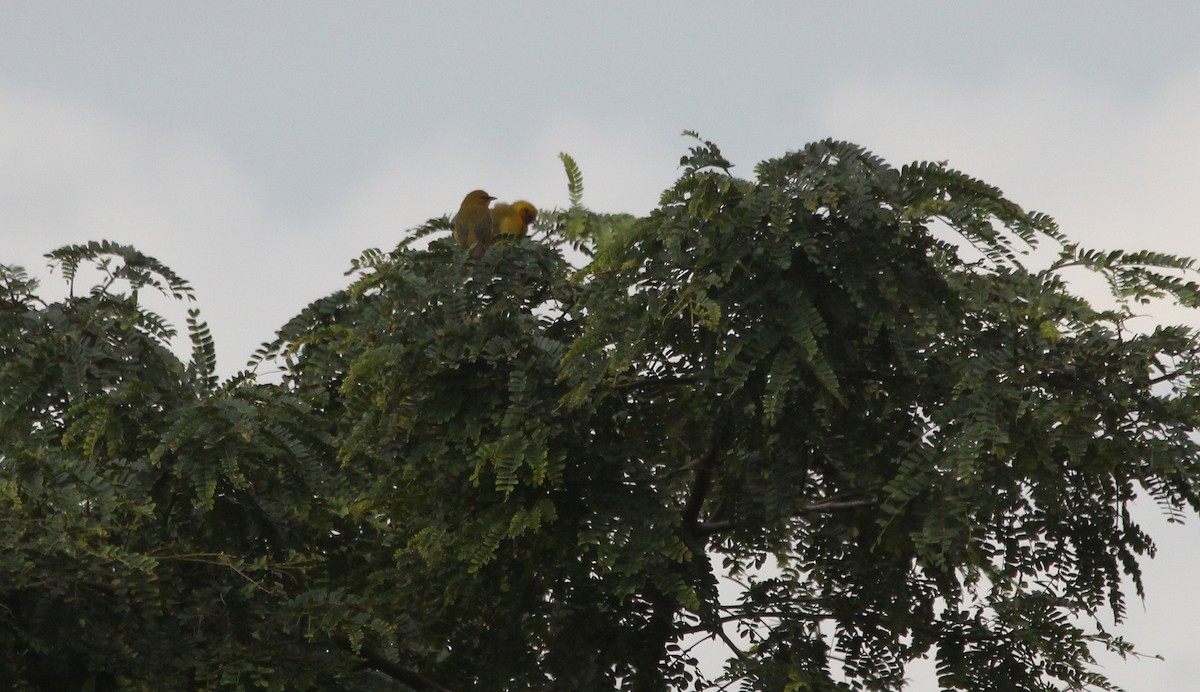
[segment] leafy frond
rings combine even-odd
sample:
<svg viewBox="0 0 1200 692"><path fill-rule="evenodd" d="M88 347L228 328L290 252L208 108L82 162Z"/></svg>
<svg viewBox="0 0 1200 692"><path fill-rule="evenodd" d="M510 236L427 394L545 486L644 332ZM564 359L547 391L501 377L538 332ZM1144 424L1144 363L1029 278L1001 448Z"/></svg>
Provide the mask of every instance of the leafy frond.
<svg viewBox="0 0 1200 692"><path fill-rule="evenodd" d="M568 192L570 204L573 208L581 205L583 190L583 179L581 170L573 158L568 153L560 153L559 158L563 164L565 173L567 178Z"/></svg>
<svg viewBox="0 0 1200 692"><path fill-rule="evenodd" d="M30 277L22 267L14 265L8 265L0 263L0 312L13 312L30 308L36 299L38 281Z"/></svg>
<svg viewBox="0 0 1200 692"><path fill-rule="evenodd" d="M216 388L218 381L216 373L216 356L215 345L207 323L199 320L199 309L188 309L187 325L192 347L192 358L191 365L202 387L210 391Z"/></svg>
<svg viewBox="0 0 1200 692"><path fill-rule="evenodd" d="M689 155L681 158L680 165L684 167L685 175L693 174L705 168L717 168L727 173L734 166L721 153L717 145L710 141L704 139L696 132L689 130L685 130L682 135L700 142L697 146L691 147Z"/></svg>
<svg viewBox="0 0 1200 692"><path fill-rule="evenodd" d="M420 226L409 230L406 236L399 242L395 251L399 252L407 249L413 247L415 243L433 234L445 231L452 231L453 227L449 214L429 220ZM358 269L357 265L351 270L353 271Z"/></svg>
<svg viewBox="0 0 1200 692"><path fill-rule="evenodd" d="M89 261L112 281L120 279L127 281L134 290L148 286L156 289L164 294L179 300L186 299L190 301L195 299L190 284L156 259L144 254L130 246L120 244L110 241L90 241L84 244L64 246L45 255L53 265L57 265L68 283L73 283L81 263ZM109 284L101 286L106 289Z"/></svg>

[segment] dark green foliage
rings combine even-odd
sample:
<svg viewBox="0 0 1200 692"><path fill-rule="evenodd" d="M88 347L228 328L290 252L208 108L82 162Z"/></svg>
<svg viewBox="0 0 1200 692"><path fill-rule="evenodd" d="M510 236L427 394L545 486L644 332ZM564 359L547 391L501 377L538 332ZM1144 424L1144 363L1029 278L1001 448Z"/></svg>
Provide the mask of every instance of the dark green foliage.
<svg viewBox="0 0 1200 692"><path fill-rule="evenodd" d="M186 285L153 260L120 245L94 244L53 253L72 274L83 260L96 259L111 279L84 297L40 306L19 273L5 272L6 296L25 295L0 313L0 529L3 546L0 645L0 679L53 689L107 688L176 689L285 680L292 686L322 685L338 679L354 680L350 661L332 655L325 639L363 628L372 618L357 596L346 595L336 614L314 609L308 601L337 595L324 585L312 596L306 590L338 542L330 534L342 521L323 497L336 479L329 474L330 439L316 423L311 407L283 389L246 383L214 387L212 343L204 326L189 318L196 353L187 367L166 346L172 331L139 307L136 296L117 289L151 285L186 297ZM288 668L285 678L271 671Z"/></svg>
<svg viewBox="0 0 1200 692"><path fill-rule="evenodd" d="M184 363L167 347L173 331L137 302L140 287L191 299L188 285L151 257L105 242L52 252L70 281L85 262L97 263L105 279L88 295L44 305L19 269L0 267L0 537L9 548L0 558L0 677L39 686L166 689L231 685L289 689L899 689L907 661L931 654L945 689L1055 690L1108 685L1091 666L1091 647L1130 650L1100 624L1124 617L1126 577L1141 594L1139 563L1155 546L1130 517L1130 502L1146 495L1177 519L1197 511L1197 334L1178 326L1137 333L1125 324L1135 306L1152 301L1200 302L1191 260L1153 253L1088 251L1068 242L1047 216L1025 212L988 185L936 163L893 168L857 146L827 140L758 165L753 181L736 178L716 146L696 138L680 179L648 217L594 214L582 206L583 178L565 155L571 209L543 214L542 240L514 239L472 260L445 237L415 244L450 227L445 217L429 221L392 252L368 251L353 263L350 286L305 308L251 362L280 368L280 384L260 383L252 371L219 381L212 338L197 312L189 312L190 361ZM1102 310L1070 291L1064 272L1098 272L1114 293ZM727 651L726 671L700 675L691 646L707 636ZM553 242L583 250L590 263L572 268ZM743 588L718 590L720 578L738 579Z"/></svg>

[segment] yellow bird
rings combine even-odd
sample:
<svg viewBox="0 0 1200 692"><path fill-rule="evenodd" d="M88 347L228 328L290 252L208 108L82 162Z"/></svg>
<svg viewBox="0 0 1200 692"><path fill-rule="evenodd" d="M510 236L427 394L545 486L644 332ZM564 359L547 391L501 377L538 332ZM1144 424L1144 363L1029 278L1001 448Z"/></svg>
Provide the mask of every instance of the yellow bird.
<svg viewBox="0 0 1200 692"><path fill-rule="evenodd" d="M491 241L492 235L492 225L489 204L495 198L482 190L475 190L467 194L452 222L454 227L453 235L457 244L465 249L469 249L472 257L478 258Z"/></svg>
<svg viewBox="0 0 1200 692"><path fill-rule="evenodd" d="M537 218L537 209L527 201L518 201L511 204L497 204L491 211L492 232L494 236L506 235L513 236L523 236L527 234L529 225Z"/></svg>

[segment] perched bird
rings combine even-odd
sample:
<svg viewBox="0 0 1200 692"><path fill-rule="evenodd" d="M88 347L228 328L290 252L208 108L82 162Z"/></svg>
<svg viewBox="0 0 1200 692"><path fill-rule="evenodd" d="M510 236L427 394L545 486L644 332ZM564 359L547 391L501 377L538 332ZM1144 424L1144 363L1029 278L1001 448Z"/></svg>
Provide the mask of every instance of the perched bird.
<svg viewBox="0 0 1200 692"><path fill-rule="evenodd" d="M493 236L507 235L514 236L522 236L527 234L529 224L537 218L537 209L527 201L518 201L511 204L498 204L491 210L491 219Z"/></svg>
<svg viewBox="0 0 1200 692"><path fill-rule="evenodd" d="M474 190L466 195L453 221L455 240L459 246L470 250L472 257L478 258L492 239L492 225L489 204L494 198L482 190Z"/></svg>

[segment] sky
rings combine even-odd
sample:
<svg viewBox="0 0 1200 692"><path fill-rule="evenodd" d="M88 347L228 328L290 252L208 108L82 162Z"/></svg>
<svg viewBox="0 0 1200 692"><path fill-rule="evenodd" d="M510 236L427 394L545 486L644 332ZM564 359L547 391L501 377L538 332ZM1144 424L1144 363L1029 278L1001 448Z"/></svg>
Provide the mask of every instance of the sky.
<svg viewBox="0 0 1200 692"><path fill-rule="evenodd" d="M677 176L687 128L718 144L741 176L752 177L754 164L826 137L855 141L895 164L938 159L999 187L1023 207L1049 213L1072 238L1091 247L1157 250L1200 257L1200 223L1193 212L1200 176L1200 3L1188 2L779 2L354 2L18 2L0 2L0 263L21 265L43 279L47 295L63 289L46 271L43 254L63 245L103 239L134 245L190 280L216 340L221 373L240 371L256 347L306 304L345 285L350 261L368 247L389 249L425 220L454 212L466 191L481 187L504 201L525 198L544 208L567 206L567 190L558 152L571 153L584 172L585 204L599 211L645 214ZM1165 661L1102 659L1108 674L1127 689L1190 692L1200 677L1200 524L1166 525L1151 508L1141 513L1160 545L1160 556L1146 567L1147 601L1133 603L1122 633ZM934 684L917 670L914 690Z"/></svg>

